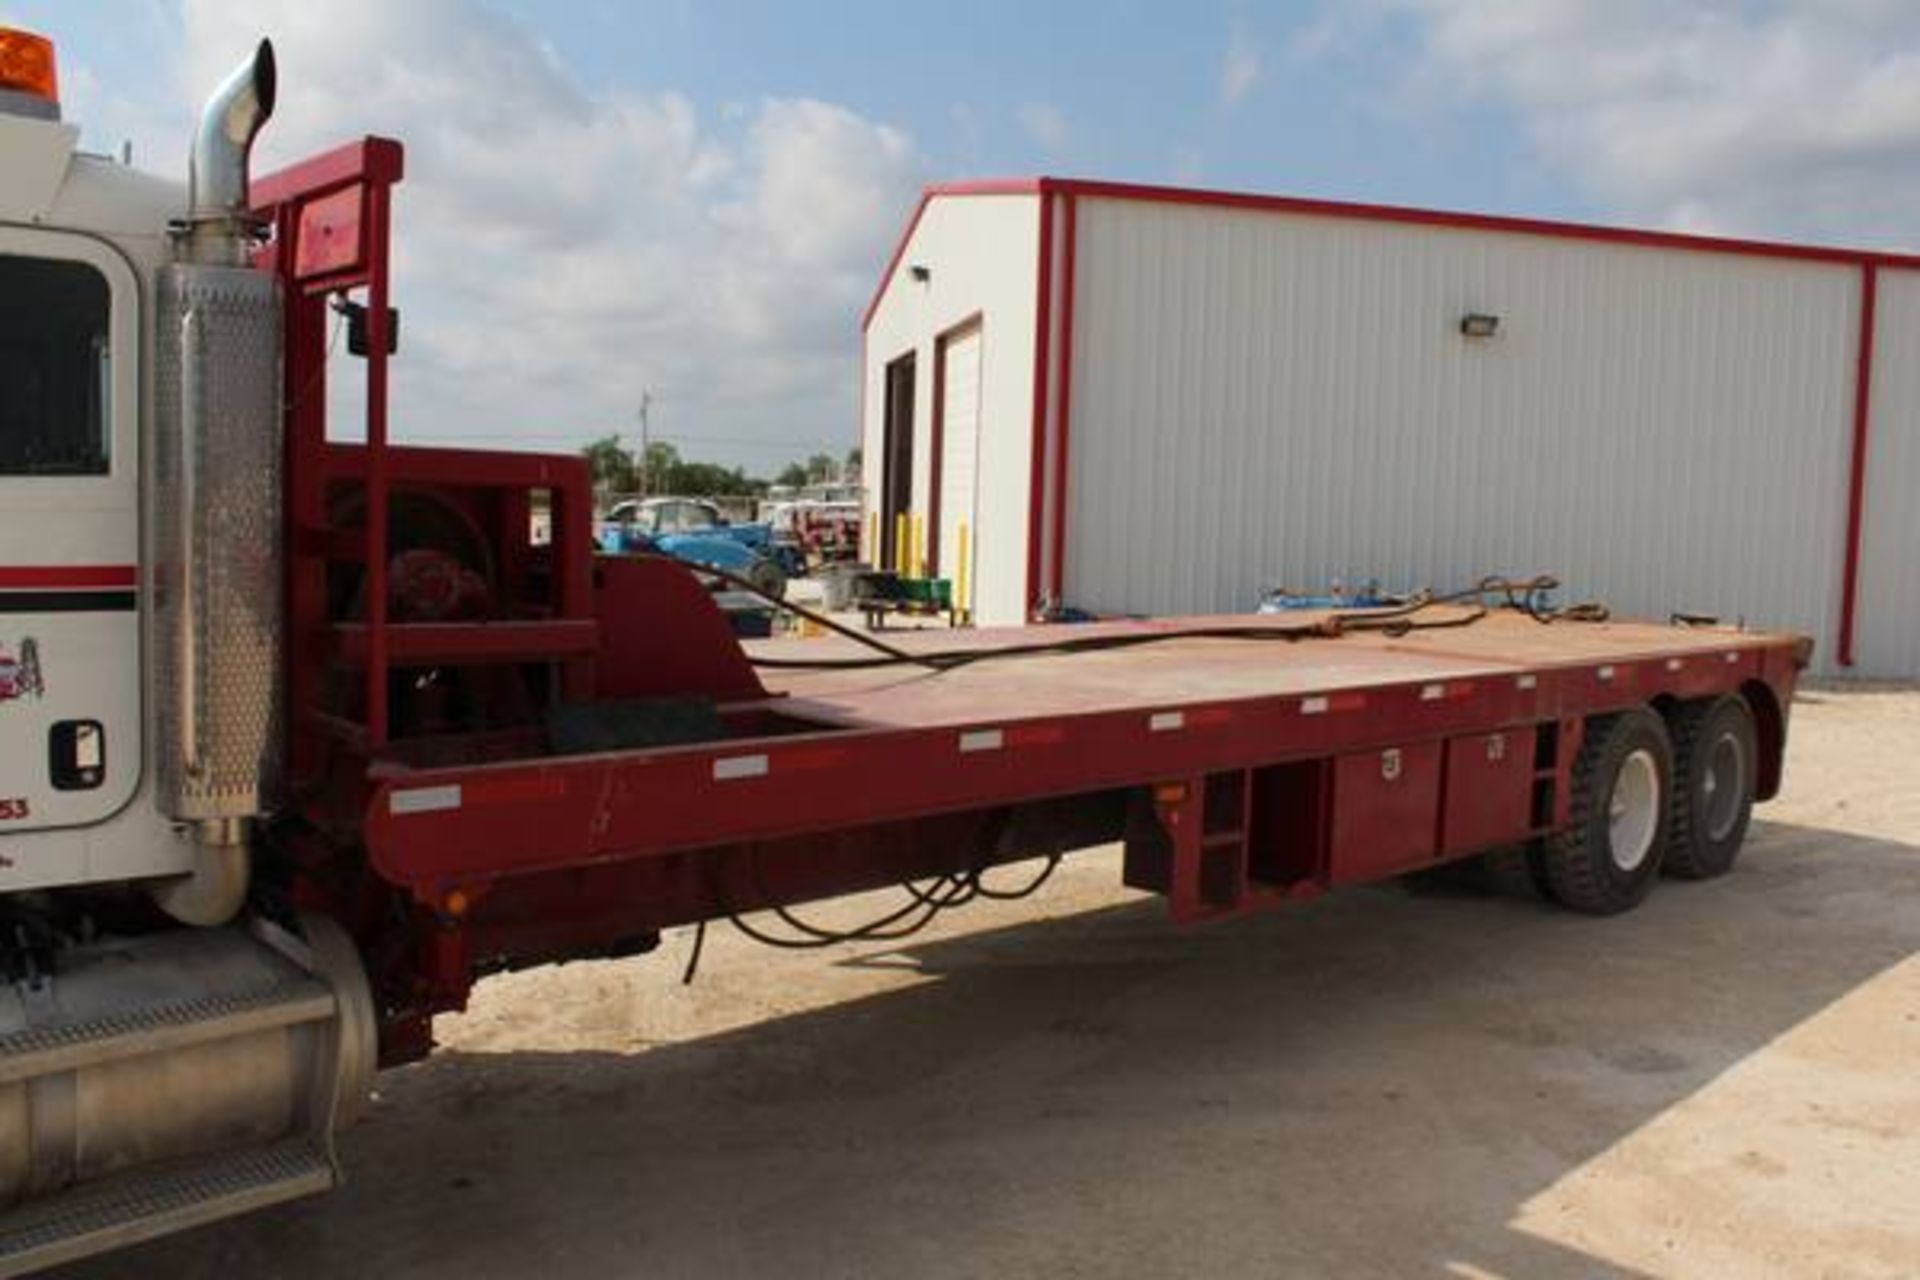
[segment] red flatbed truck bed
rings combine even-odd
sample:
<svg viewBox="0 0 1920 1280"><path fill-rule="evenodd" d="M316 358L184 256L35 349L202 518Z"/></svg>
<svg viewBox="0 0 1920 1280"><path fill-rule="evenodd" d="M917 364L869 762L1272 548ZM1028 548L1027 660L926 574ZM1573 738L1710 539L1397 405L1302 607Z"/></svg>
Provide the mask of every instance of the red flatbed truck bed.
<svg viewBox="0 0 1920 1280"><path fill-rule="evenodd" d="M504 968L648 950L662 930L896 884L939 905L983 891L980 872L1019 859L1123 841L1127 882L1165 893L1181 921L1235 915L1492 851L1572 908L1605 913L1637 903L1661 868L1704 878L1729 867L1752 803L1777 789L1792 687L1808 653L1802 638L1727 629L1540 618L1523 610L1422 607L1408 635L1368 629L1380 616L1307 639L1314 615L1125 622L893 637L903 652L883 667L793 670L792 665L869 661L872 637L740 644L690 571L657 558L595 555L592 484L584 459L396 447L386 439L388 228L400 146L370 137L255 184L256 211L276 229L266 262L282 280L286 386L312 386L326 369L333 299L357 291L367 300L365 444L334 440L323 396L294 398L286 415L288 804L272 831L267 870L287 908L340 920L364 956L379 1007L380 1060L402 1062L428 1052L433 1015L462 1007L477 976ZM955 667L956 654L1065 642L1078 652L996 656ZM547 511L548 539L532 541L534 510Z"/></svg>
<svg viewBox="0 0 1920 1280"><path fill-rule="evenodd" d="M1047 631L924 632L892 638L915 654L1032 645L1036 635L1084 642L1165 634L1152 644L981 661L943 672L908 666L766 673L769 698L726 707L730 720L756 727L715 742L471 766L384 769L365 824L374 865L428 899L533 872L653 863L652 903L634 906L651 927L685 922L931 874L957 865L934 850L931 820L1041 802L1056 806L1124 792L1134 797L1117 833L1128 841L1128 881L1167 893L1180 920L1230 915L1548 835L1569 824L1572 780L1584 729L1596 717L1645 708L1670 714L1732 694L1751 710L1755 751L1747 765L1755 798L1776 790L1787 708L1806 645L1794 636L1640 623L1543 622L1503 609L1469 622L1463 607L1433 606L1421 622L1461 621L1458 627L1287 640L1315 615L1091 624ZM863 657L847 639L756 643L752 657L827 663ZM973 849L975 865L1020 857L1021 848ZM609 875L624 895L648 893L648 881ZM1216 626L1272 637L1191 637ZM741 875L739 861L784 861ZM880 829L891 842L845 839ZM793 866L812 851L823 867Z"/></svg>

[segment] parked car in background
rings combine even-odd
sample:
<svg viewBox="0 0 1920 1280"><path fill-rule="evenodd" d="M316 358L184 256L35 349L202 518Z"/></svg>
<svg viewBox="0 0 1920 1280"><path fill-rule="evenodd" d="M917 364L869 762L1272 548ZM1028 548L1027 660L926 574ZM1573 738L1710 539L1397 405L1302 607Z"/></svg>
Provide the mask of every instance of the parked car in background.
<svg viewBox="0 0 1920 1280"><path fill-rule="evenodd" d="M697 565L712 567L746 578L767 595L783 597L789 577L805 573L805 556L798 544L775 536L770 526L760 523L729 524L714 503L697 499L663 497L622 500L609 509L599 526L597 540L602 549L611 553L654 551Z"/></svg>
<svg viewBox="0 0 1920 1280"><path fill-rule="evenodd" d="M828 501L811 498L800 498L771 503L763 508L763 517L774 531L776 538L787 534L810 560L825 564L857 560L861 551L862 504L858 501Z"/></svg>

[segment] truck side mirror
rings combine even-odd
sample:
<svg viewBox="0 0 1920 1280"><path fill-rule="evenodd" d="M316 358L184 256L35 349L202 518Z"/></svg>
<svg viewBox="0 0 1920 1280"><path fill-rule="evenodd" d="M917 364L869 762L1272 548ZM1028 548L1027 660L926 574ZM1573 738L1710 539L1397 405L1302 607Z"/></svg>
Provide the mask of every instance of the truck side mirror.
<svg viewBox="0 0 1920 1280"><path fill-rule="evenodd" d="M333 304L335 311L346 319L348 352L352 355L366 357L371 349L367 306L345 298L337 298ZM389 307L387 311L387 352L389 356L397 355L399 350L400 314L397 308Z"/></svg>

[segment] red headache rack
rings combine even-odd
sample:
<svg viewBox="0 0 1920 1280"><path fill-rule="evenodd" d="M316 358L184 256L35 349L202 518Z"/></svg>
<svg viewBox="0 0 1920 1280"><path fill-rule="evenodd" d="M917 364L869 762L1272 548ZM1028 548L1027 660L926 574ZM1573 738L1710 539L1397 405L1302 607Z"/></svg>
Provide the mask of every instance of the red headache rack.
<svg viewBox="0 0 1920 1280"><path fill-rule="evenodd" d="M397 141L370 136L254 182L252 205L273 231L260 261L282 281L285 308L286 498L288 517L289 698L292 714L294 780L318 769L328 739L374 757L391 742L390 678L397 669L521 663L554 664L567 699L587 697L599 640L591 583L592 485L584 459L514 453L395 447L389 433L389 363L397 346L389 248L392 189L404 176L403 148ZM496 572L502 606L484 620L394 622L389 616L395 500L418 488L455 496L505 529ZM352 326L351 352L365 360L364 443L342 443L328 438L327 369L344 322ZM340 566L363 566L356 617L343 617L329 571ZM359 674L358 716L343 716L325 695L328 681L344 670ZM535 545L531 523L537 494L550 502L550 546Z"/></svg>

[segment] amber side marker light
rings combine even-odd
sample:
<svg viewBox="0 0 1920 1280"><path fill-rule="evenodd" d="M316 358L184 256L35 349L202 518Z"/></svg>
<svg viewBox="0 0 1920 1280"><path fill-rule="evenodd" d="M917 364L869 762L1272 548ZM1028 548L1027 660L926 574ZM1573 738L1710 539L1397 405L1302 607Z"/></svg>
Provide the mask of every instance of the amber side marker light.
<svg viewBox="0 0 1920 1280"><path fill-rule="evenodd" d="M56 55L53 43L44 37L16 29L0 28L0 110L58 119L59 104Z"/></svg>

